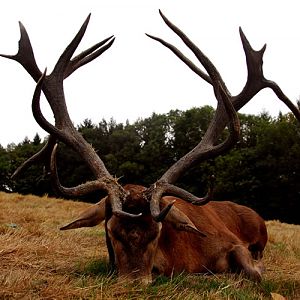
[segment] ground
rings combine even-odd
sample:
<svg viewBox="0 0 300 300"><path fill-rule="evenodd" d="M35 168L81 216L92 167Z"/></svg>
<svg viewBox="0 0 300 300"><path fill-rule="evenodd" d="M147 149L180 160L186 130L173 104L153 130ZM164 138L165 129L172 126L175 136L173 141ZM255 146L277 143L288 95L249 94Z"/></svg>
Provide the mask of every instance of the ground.
<svg viewBox="0 0 300 300"><path fill-rule="evenodd" d="M71 220L90 204L47 197L25 196L14 194L0 193L0 299L175 299L202 299L300 299L300 226L271 221L267 222L269 238L264 257L264 262L266 269L262 283L256 284L240 276L234 275L214 275L206 276L182 274L172 278L158 277L154 283L148 287L130 285L117 281L115 275L109 273L107 261L107 252L105 242L105 233L102 225L92 228L85 228L67 231L60 231L59 227Z"/></svg>

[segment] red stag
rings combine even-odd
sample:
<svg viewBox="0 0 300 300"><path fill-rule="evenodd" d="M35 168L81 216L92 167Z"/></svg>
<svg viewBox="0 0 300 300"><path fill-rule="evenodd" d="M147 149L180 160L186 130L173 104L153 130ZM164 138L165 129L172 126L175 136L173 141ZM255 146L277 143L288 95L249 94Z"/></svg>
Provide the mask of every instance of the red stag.
<svg viewBox="0 0 300 300"><path fill-rule="evenodd" d="M62 81L80 67L98 57L112 45L114 38L110 37L95 45L73 58L72 57L84 34L89 21L88 17L77 34L60 57L51 74L42 73L36 63L30 41L24 26L20 23L21 36L17 55L1 55L19 62L37 83L32 102L33 115L40 126L50 134L48 142L43 149L20 166L15 175L31 164L43 159L50 168L53 185L63 194L75 197L103 189L108 195L98 203L92 206L76 220L60 229L63 230L96 225L105 220L106 238L110 263L116 267L119 275L149 283L152 279L152 272L168 275L181 272L199 273L240 272L255 281L261 280L262 266L260 260L267 241L267 233L264 221L257 213L246 207L230 202L211 202L211 191L202 199L174 185L180 176L192 166L210 158L218 156L234 145L239 136L239 120L236 112L261 90L267 87L271 88L280 100L284 102L300 121L300 115L298 109L284 94L276 83L264 78L262 65L265 46L259 51L253 50L241 29L240 35L246 57L248 76L244 89L236 96L231 95L218 71L212 63L192 41L160 12L164 21L182 40L193 53L205 69L206 74L172 45L159 38L147 35L169 49L193 71L208 83L212 85L218 104L208 129L200 143L188 153L177 161L154 183L148 188L136 185L121 186L109 172L96 152L74 127L67 110ZM75 187L67 188L62 186L59 181L56 166L56 141L60 141L69 146L79 154L92 171L95 179ZM55 116L55 126L46 120L40 109L40 96L42 90ZM229 134L226 140L220 142L220 136L227 125Z"/></svg>

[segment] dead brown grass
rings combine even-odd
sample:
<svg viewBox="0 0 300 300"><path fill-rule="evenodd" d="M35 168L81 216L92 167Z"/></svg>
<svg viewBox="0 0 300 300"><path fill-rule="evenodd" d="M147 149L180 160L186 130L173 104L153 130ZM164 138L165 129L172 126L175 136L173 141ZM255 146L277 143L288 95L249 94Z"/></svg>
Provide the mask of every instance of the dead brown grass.
<svg viewBox="0 0 300 300"><path fill-rule="evenodd" d="M266 249L264 261L268 272L273 276L277 276L282 277L282 275L286 276L287 278L297 280L300 284L300 226L282 223L278 221L268 221L267 223L269 240L268 238L268 245Z"/></svg>
<svg viewBox="0 0 300 300"><path fill-rule="evenodd" d="M45 197L25 196L14 194L0 193L0 299L269 299L272 291L286 295L292 299L296 299L300 295L298 290L300 286L300 226L285 224L275 221L267 222L269 234L269 240L264 259L266 267L265 279L261 286L256 285L243 279L224 275L210 278L206 276L183 276L171 279L162 278L153 286L146 288L139 286L129 286L124 283L117 282L115 276L107 274L107 254L104 231L104 227L87 228L64 232L59 231L59 227L74 217L90 204Z"/></svg>
<svg viewBox="0 0 300 300"><path fill-rule="evenodd" d="M79 230L61 233L57 228L73 216L77 215L80 210L86 208L88 204L44 197L24 196L0 193L0 250L1 268L0 277L1 295L8 298L41 299L66 299L85 295L75 285L72 276L80 264L84 264L95 257L106 256L106 250L104 238L100 238L101 230Z"/></svg>

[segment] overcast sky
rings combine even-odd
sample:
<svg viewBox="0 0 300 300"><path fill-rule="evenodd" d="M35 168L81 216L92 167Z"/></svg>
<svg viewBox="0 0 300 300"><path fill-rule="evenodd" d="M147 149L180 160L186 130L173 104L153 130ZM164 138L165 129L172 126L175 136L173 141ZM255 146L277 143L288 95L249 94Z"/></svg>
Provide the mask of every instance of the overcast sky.
<svg viewBox="0 0 300 300"><path fill-rule="evenodd" d="M61 53L77 32L88 14L93 13L85 35L76 54L110 35L117 36L114 45L98 59L79 69L65 81L65 92L70 115L76 125L88 118L97 123L103 118L109 120L112 116L117 122L134 121L140 117L144 118L150 116L152 112L165 113L172 109L185 110L196 106L211 105L215 107L216 103L211 86L205 82L190 70L166 48L147 37L144 33L156 35L175 45L194 61L194 57L177 36L164 24L158 12L159 7L166 16L189 36L215 64L233 95L238 94L244 85L246 78L245 59L237 28L241 26L253 47L258 50L267 42L267 48L264 58L264 71L267 78L276 81L291 100L296 102L300 94L300 27L298 1L264 1L260 0L244 1L187 1L166 0L162 1L122 0L68 1L54 0L50 1L10 0L1 3L0 18L0 54L16 54L20 34L19 33L18 21L22 22L26 28L31 40L38 65L42 71L46 66L50 72ZM43 137L47 134L37 126L31 112L31 101L35 83L18 63L0 57L0 143L3 147L12 142L19 143L26 137L32 139L37 132ZM266 90L261 92L240 111L245 113L258 114L265 110L274 116L287 110L271 92ZM52 121L52 114L47 105L43 103L43 111L48 119Z"/></svg>

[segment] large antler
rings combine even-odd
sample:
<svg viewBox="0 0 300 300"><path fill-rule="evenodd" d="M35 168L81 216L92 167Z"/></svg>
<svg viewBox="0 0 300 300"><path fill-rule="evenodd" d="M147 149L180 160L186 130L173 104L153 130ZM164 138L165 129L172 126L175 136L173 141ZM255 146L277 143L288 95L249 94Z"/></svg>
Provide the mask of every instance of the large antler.
<svg viewBox="0 0 300 300"><path fill-rule="evenodd" d="M29 37L24 26L19 22L21 35L19 43L18 53L15 55L0 55L19 62L37 83L32 102L32 108L33 114L38 124L51 135L48 142L43 149L25 162L15 173L16 174L33 162L46 158L49 163L51 152L52 154L52 172L54 177L54 181L61 192L74 196L79 196L97 190L104 190L108 193L111 203L113 212L120 215L133 216L122 211L122 203L126 196L126 192L109 173L104 164L92 147L75 128L69 116L64 95L63 80L70 75L77 69L98 57L109 48L114 43L114 38L110 37L96 44L73 58L72 57L80 42L84 34L90 19L89 15L74 38L64 51L58 60L51 74L46 75L46 70L43 74L38 67L36 62ZM71 188L64 188L59 184L54 161L55 157L56 144L56 140L61 141L75 150L82 158L91 170L96 180ZM40 96L42 90L53 112L55 120L55 125L52 125L43 115L40 108Z"/></svg>
<svg viewBox="0 0 300 300"><path fill-rule="evenodd" d="M221 76L213 64L193 42L177 27L173 24L159 11L161 16L166 24L171 29L180 37L187 47L191 50L207 72L206 74L199 68L174 46L159 38L149 35L149 37L159 42L170 50L192 70L203 79L213 86L214 91L218 104L213 118L203 138L198 145L169 168L162 176L147 192L149 197L151 197L151 211L154 218L158 220L162 219L166 214L171 205L164 210L160 212L159 205L160 200L163 194L170 193L180 197L195 204L203 204L210 200L210 194L203 198L199 198L173 185L181 175L193 165L209 158L214 158L227 150L236 142L239 132L239 124L236 112L261 90L268 87L272 89L279 99L285 103L300 122L300 114L299 110L285 95L276 83L265 78L263 72L263 55L266 48L266 44L260 51L254 51L241 29L240 30L240 35L246 58L248 73L247 81L242 91L236 96L232 96L228 90ZM220 136L227 124L230 133L226 141L219 143Z"/></svg>

